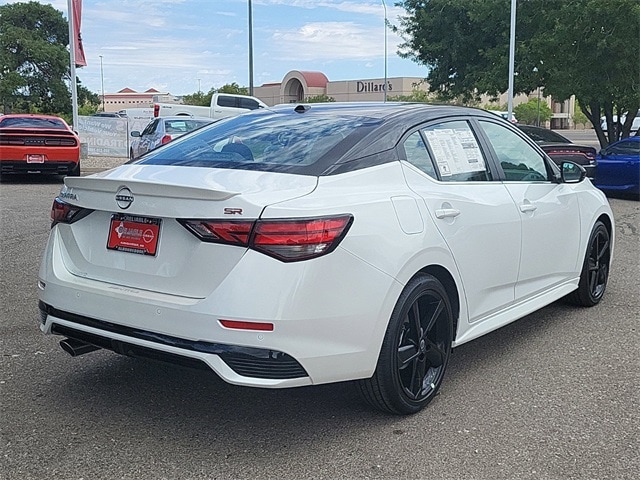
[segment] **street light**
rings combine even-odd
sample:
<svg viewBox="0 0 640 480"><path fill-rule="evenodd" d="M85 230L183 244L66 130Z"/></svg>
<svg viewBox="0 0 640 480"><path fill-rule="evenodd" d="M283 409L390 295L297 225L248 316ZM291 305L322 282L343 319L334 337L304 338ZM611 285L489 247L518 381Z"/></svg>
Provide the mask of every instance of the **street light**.
<svg viewBox="0 0 640 480"><path fill-rule="evenodd" d="M198 93L202 92L201 91L201 79L198 78L197 80L198 82Z"/></svg>
<svg viewBox="0 0 640 480"><path fill-rule="evenodd" d="M541 76L537 75L536 81L537 79L537 96L538 100L537 107L537 125L539 128L540 124L540 108L541 98L540 81L540 77ZM539 71L538 66L534 66L533 71L536 75ZM543 59L538 62L542 65L544 65Z"/></svg>
<svg viewBox="0 0 640 480"><path fill-rule="evenodd" d="M102 110L104 113L105 109L105 94L104 85L103 64L103 56L99 54L100 62L101 83L102 97Z"/></svg>
<svg viewBox="0 0 640 480"><path fill-rule="evenodd" d="M252 4L251 0L248 0L248 26L249 34L248 38L249 58L249 95L254 96L253 70L253 33L252 8Z"/></svg>
<svg viewBox="0 0 640 480"><path fill-rule="evenodd" d="M382 0L382 4L384 9L384 90L384 102L388 101L387 100L387 8L385 0Z"/></svg>

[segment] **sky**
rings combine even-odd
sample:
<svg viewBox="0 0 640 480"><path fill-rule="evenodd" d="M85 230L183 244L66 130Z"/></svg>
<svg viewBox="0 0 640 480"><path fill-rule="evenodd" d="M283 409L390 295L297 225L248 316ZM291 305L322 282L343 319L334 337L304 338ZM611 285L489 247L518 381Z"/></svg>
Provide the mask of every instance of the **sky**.
<svg viewBox="0 0 640 480"><path fill-rule="evenodd" d="M102 93L100 56L105 93L112 93L127 87L140 92L151 88L177 95L188 94L235 82L241 86L249 86L249 55L248 0L83 0L81 31L88 66L77 69L76 73L83 85L98 94ZM385 8L382 0L252 0L254 86L281 81L290 70L321 71L332 81L385 78ZM427 71L425 67L398 56L398 46L404 41L387 27L387 77L426 77ZM386 0L387 19L391 24L398 25L398 16L405 13L403 9L394 6L395 0ZM67 16L67 0L39 1L48 3ZM0 0L0 4L16 2Z"/></svg>

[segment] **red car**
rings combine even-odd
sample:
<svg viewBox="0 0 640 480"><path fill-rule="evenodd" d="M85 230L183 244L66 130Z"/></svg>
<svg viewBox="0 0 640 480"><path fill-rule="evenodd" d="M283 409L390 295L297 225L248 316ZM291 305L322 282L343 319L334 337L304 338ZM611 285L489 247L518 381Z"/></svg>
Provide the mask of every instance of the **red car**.
<svg viewBox="0 0 640 480"><path fill-rule="evenodd" d="M0 174L38 172L76 176L80 176L80 139L63 119L55 116L28 114L10 114L0 116Z"/></svg>

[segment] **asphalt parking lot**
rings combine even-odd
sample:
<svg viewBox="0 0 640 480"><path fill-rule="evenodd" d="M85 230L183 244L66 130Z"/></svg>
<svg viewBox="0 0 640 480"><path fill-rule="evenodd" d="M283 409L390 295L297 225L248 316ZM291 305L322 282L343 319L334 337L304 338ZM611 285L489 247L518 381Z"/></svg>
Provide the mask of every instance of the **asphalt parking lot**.
<svg viewBox="0 0 640 480"><path fill-rule="evenodd" d="M36 285L39 260L48 235L50 204L61 186L60 178L15 177L0 184L0 343L3 361L0 367L1 434L0 478L5 479L435 479L632 479L640 469L640 396L638 392L640 364L640 201L611 199L616 219L617 246L607 293L599 307L578 309L559 302L455 350L439 397L424 411L411 417L385 416L365 406L350 383L278 391L241 388L225 384L212 374L124 357L102 351L72 359L58 347L58 338L43 336L38 329L37 290Z"/></svg>

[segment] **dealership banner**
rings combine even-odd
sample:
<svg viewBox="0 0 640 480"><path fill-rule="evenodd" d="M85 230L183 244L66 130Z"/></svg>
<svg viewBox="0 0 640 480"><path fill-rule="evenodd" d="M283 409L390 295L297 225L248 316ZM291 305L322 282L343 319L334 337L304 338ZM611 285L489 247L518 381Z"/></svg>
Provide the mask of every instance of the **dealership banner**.
<svg viewBox="0 0 640 480"><path fill-rule="evenodd" d="M88 155L93 156L118 157L128 157L128 120L125 118L119 118L92 116L79 116L77 130L82 143L88 144Z"/></svg>

